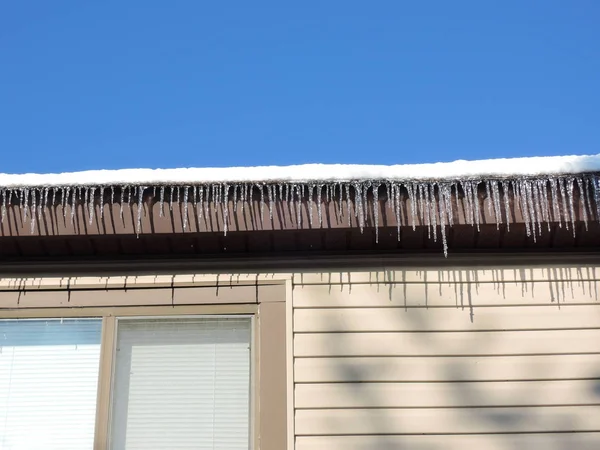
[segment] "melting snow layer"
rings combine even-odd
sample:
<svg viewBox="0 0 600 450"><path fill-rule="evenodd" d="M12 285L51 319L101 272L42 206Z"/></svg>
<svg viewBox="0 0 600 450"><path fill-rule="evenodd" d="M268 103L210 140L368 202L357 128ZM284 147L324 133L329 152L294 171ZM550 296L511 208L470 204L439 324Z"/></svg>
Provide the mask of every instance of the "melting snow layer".
<svg viewBox="0 0 600 450"><path fill-rule="evenodd" d="M36 187L136 185L158 185L211 183L218 182L287 182L377 180L401 181L420 180L452 180L478 178L516 178L546 175L561 175L600 172L600 154L596 155L541 157L537 157L467 161L462 160L446 163L400 165L341 165L311 164L281 167L277 166L216 168L147 169L99 170L57 174L0 174L0 188Z"/></svg>

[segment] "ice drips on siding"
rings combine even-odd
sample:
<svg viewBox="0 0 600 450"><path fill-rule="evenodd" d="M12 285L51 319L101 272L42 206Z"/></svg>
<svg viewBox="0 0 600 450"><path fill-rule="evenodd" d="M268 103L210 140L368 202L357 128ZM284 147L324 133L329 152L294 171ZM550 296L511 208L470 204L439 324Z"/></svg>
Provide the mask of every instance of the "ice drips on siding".
<svg viewBox="0 0 600 450"><path fill-rule="evenodd" d="M171 183L131 183L104 185L20 186L0 188L1 222L5 221L9 205L18 205L23 219L34 234L36 221L41 220L44 209L60 205L67 221L67 208L73 224L77 205L83 205L89 224L93 223L97 209L102 216L104 204L118 204L121 218L124 206L136 204L136 232L140 234L144 204L158 202L161 217L177 203L183 205L183 231L189 229L189 219L193 213L201 221L210 211L219 211L227 235L233 215L258 202L261 222L272 221L277 203L291 205L295 213L293 219L297 228L304 227L302 210L303 204L308 208L307 219L312 228L324 227L324 211L333 211L339 222L351 224L352 216L362 232L367 227L374 227L377 241L381 213L392 214L397 223L397 236L400 241L402 217L408 217L410 226L415 230L417 222L427 227L429 238L436 241L441 238L444 254L448 252L446 230L454 225L459 207L463 212L466 222L479 230L486 216L499 228L504 223L509 231L513 213L518 210L525 224L527 235L536 238L549 229L551 221L576 233L575 221L582 219L587 230L588 221L600 219L600 175L593 173L581 174L486 178L471 177L433 180L359 179L346 181L324 180L301 182L292 181Z"/></svg>

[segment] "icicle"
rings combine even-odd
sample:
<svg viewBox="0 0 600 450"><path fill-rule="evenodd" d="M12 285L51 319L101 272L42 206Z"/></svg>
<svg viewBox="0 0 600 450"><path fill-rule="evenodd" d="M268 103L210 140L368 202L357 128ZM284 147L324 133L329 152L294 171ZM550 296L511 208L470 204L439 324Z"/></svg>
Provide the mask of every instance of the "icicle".
<svg viewBox="0 0 600 450"><path fill-rule="evenodd" d="M397 224L397 237L398 243L401 239L401 187L397 184L393 184L392 187L394 191L393 196L394 194L394 203L395 213Z"/></svg>
<svg viewBox="0 0 600 450"><path fill-rule="evenodd" d="M444 184L438 184L439 202L439 206L440 224L442 240L443 249L445 257L447 257L448 251L447 252L446 229L446 222L447 210L445 190L446 189Z"/></svg>
<svg viewBox="0 0 600 450"><path fill-rule="evenodd" d="M279 200L282 201L284 200L283 191L283 185L280 183L279 182L277 186L278 196Z"/></svg>
<svg viewBox="0 0 600 450"><path fill-rule="evenodd" d="M192 189L192 197L193 195L192 201L193 209L196 213L199 220L200 217L198 213L198 186L193 186ZM199 225L199 221L198 219L198 223Z"/></svg>
<svg viewBox="0 0 600 450"><path fill-rule="evenodd" d="M364 221L364 225L366 228L369 217L369 210L368 193L369 189L372 185L372 181L366 181L368 182L363 182L362 189L363 197L362 206L363 204L364 215L363 213Z"/></svg>
<svg viewBox="0 0 600 450"><path fill-rule="evenodd" d="M112 206L115 202L115 189L114 185L111 185L111 189L110 200L111 208L112 210Z"/></svg>
<svg viewBox="0 0 600 450"><path fill-rule="evenodd" d="M323 223L322 216L322 193L323 185L318 185L317 188L317 211L319 227L322 227L322 221Z"/></svg>
<svg viewBox="0 0 600 450"><path fill-rule="evenodd" d="M428 225L429 221L428 213L426 206L426 196L427 188L424 183L417 183L415 186L415 195L417 200L418 212L418 216L420 220L420 226L427 226L428 230L428 236L430 236L430 230Z"/></svg>
<svg viewBox="0 0 600 450"><path fill-rule="evenodd" d="M588 202L589 208L589 220L594 220L594 212L592 202L593 196L594 198L593 189L593 177L586 176L583 180L584 180L585 188L585 195Z"/></svg>
<svg viewBox="0 0 600 450"><path fill-rule="evenodd" d="M507 231L510 232L510 196L509 191L510 187L510 183L506 181L502 181L502 187L504 202L505 214L507 227Z"/></svg>
<svg viewBox="0 0 600 450"><path fill-rule="evenodd" d="M159 217L163 217L164 215L165 190L165 186L164 185L160 187L159 198Z"/></svg>
<svg viewBox="0 0 600 450"><path fill-rule="evenodd" d="M21 191L22 195L21 202L21 206L23 210L23 222L26 222L27 220L28 215L29 211L29 189L25 188L25 189Z"/></svg>
<svg viewBox="0 0 600 450"><path fill-rule="evenodd" d="M174 186L170 186L169 191L169 211L172 211L173 207L174 197L174 192L175 188Z"/></svg>
<svg viewBox="0 0 600 450"><path fill-rule="evenodd" d="M491 194L491 184L490 180L488 180L483 184L485 184L486 192L486 202L488 211L488 215L491 217L493 213L493 204Z"/></svg>
<svg viewBox="0 0 600 450"><path fill-rule="evenodd" d="M237 213L238 192L238 186L236 183L233 187L233 202L234 206L233 210Z"/></svg>
<svg viewBox="0 0 600 450"><path fill-rule="evenodd" d="M498 181L494 181L491 186L491 190L493 203L494 207L494 213L496 221L497 229L499 229L499 225L502 223L501 206L500 200L499 183Z"/></svg>
<svg viewBox="0 0 600 450"><path fill-rule="evenodd" d="M198 190L198 206L197 210L199 222L199 224L201 220L203 215L204 201L204 187L199 185ZM206 220L206 215L205 218Z"/></svg>
<svg viewBox="0 0 600 450"><path fill-rule="evenodd" d="M328 183L326 186L326 200L328 204L331 200L332 195L331 191L331 187Z"/></svg>
<svg viewBox="0 0 600 450"><path fill-rule="evenodd" d="M23 193L23 189L19 189L18 192L19 192L18 197L18 199L19 209L24 211L24 203L23 198L24 194ZM23 219L24 221L25 219L25 215Z"/></svg>
<svg viewBox="0 0 600 450"><path fill-rule="evenodd" d="M435 184L428 184L428 195L430 199L430 213L432 224L433 236L434 242L437 242L437 209L435 193Z"/></svg>
<svg viewBox="0 0 600 450"><path fill-rule="evenodd" d="M346 205L348 221L348 227L352 226L351 225L351 213L350 192L350 186L346 184L343 185L346 196Z"/></svg>
<svg viewBox="0 0 600 450"><path fill-rule="evenodd" d="M274 186L272 185L267 185L268 204L269 210L269 218L271 222L271 226L273 229L273 205L276 200L276 191Z"/></svg>
<svg viewBox="0 0 600 450"><path fill-rule="evenodd" d="M31 195L31 213L30 230L30 234L33 234L35 229L36 212L37 202L36 200L37 196L36 190L32 190Z"/></svg>
<svg viewBox="0 0 600 450"><path fill-rule="evenodd" d="M362 197L362 186L360 183L356 183L353 185L355 194L355 213L358 217L359 226L361 234L363 233L365 224L364 217L364 209Z"/></svg>
<svg viewBox="0 0 600 450"><path fill-rule="evenodd" d="M384 211L390 211L394 212L391 199L392 199L391 194L392 196L391 189L391 185L388 181L385 184L385 197L386 199L383 207Z"/></svg>
<svg viewBox="0 0 600 450"><path fill-rule="evenodd" d="M79 195L79 188L75 188L72 192L71 201L71 224L75 223L74 222L74 218L76 211L76 205Z"/></svg>
<svg viewBox="0 0 600 450"><path fill-rule="evenodd" d="M254 202L253 198L254 194L254 186L249 184L248 187L248 193L247 197L249 200L249 206L252 208L254 208Z"/></svg>
<svg viewBox="0 0 600 450"><path fill-rule="evenodd" d="M67 220L66 219L66 210L68 203L69 196L71 191L71 187L67 187L62 189L62 199L63 219ZM52 206L56 205L55 204L56 189L53 189L52 202Z"/></svg>
<svg viewBox="0 0 600 450"><path fill-rule="evenodd" d="M420 183L421 199L421 208L424 209L423 214L428 233L428 239L431 239L432 232L431 225L431 213L430 206L429 189L427 183Z"/></svg>
<svg viewBox="0 0 600 450"><path fill-rule="evenodd" d="M229 185L225 183L221 189L221 200L223 216L224 235L226 236L228 231L229 217L229 203L228 205L229 197Z"/></svg>
<svg viewBox="0 0 600 450"><path fill-rule="evenodd" d="M558 222L559 228L562 228L562 221L560 209L558 201L558 194L559 196L558 190L557 179L553 177L549 179L550 183L551 199L552 205L553 219Z"/></svg>
<svg viewBox="0 0 600 450"><path fill-rule="evenodd" d="M39 191L40 195L40 201L38 207L37 215L38 217L38 221L41 221L43 214L44 208L46 207L47 201L48 191L48 187L46 187Z"/></svg>
<svg viewBox="0 0 600 450"><path fill-rule="evenodd" d="M64 198L65 196L65 192L68 188L64 187L60 188L54 187L53 189L52 187L52 194L51 201L50 205L48 205L48 201L46 199L46 205L52 207L56 206L56 201L57 191L60 189L61 195L61 203L63 207L63 210L66 203L66 202Z"/></svg>
<svg viewBox="0 0 600 450"><path fill-rule="evenodd" d="M600 176L594 175L593 177L592 175L593 192L594 200L596 207L596 216L597 220L600 220Z"/></svg>
<svg viewBox="0 0 600 450"><path fill-rule="evenodd" d="M419 225L422 226L424 225L424 211L423 200L422 196L423 194L421 190L421 183L417 183L413 186L415 186L415 194L416 206L417 216L419 219Z"/></svg>
<svg viewBox="0 0 600 450"><path fill-rule="evenodd" d="M246 202L246 189L245 184L241 186L240 187L241 191L240 192L241 209L243 215Z"/></svg>
<svg viewBox="0 0 600 450"><path fill-rule="evenodd" d="M183 189L184 189L183 202L183 232L187 231L188 223L188 204L189 190L189 186L184 186Z"/></svg>
<svg viewBox="0 0 600 450"><path fill-rule="evenodd" d="M527 181L526 183L531 210L534 212L535 220L535 224L539 234L541 237L542 231L542 226L541 224L542 220L542 216L539 197L536 194L536 188L535 183L531 181Z"/></svg>
<svg viewBox="0 0 600 450"><path fill-rule="evenodd" d="M379 195L378 191L379 191L380 184L373 184L373 189L372 187L373 195L373 206L374 222L376 239L376 243L378 243L378 238L379 216Z"/></svg>
<svg viewBox="0 0 600 450"><path fill-rule="evenodd" d="M213 207L216 218L218 219L218 209L220 206L222 211L222 205L220 195L220 186L218 185L212 184L211 194Z"/></svg>
<svg viewBox="0 0 600 450"><path fill-rule="evenodd" d="M582 178L576 178L577 186L579 193L580 202L582 205L582 217L584 222L585 230L588 231L588 209L589 201L586 187Z"/></svg>
<svg viewBox="0 0 600 450"><path fill-rule="evenodd" d="M0 223L3 223L5 218L7 214L7 191L6 189L2 189L2 207L1 212Z"/></svg>
<svg viewBox="0 0 600 450"><path fill-rule="evenodd" d="M125 197L125 186L121 186L120 189L120 210L119 215L120 213L120 218L123 219L123 212Z"/></svg>
<svg viewBox="0 0 600 450"><path fill-rule="evenodd" d="M469 225L474 226L474 215L472 201L472 184L470 180L465 180L460 182L461 187L464 195L463 200L465 211L465 220Z"/></svg>
<svg viewBox="0 0 600 450"><path fill-rule="evenodd" d="M473 209L473 213L474 223L476 227L478 232L480 232L481 215L480 210L479 195L478 191L479 189L479 185L480 181L476 180L471 183L471 202Z"/></svg>
<svg viewBox="0 0 600 450"><path fill-rule="evenodd" d="M93 222L95 209L94 198L95 200L95 192L96 188L92 187L87 189L88 201L87 203L88 209L89 222L90 226Z"/></svg>
<svg viewBox="0 0 600 450"><path fill-rule="evenodd" d="M540 180L535 180L531 183L533 183L534 195L538 203L537 208L539 209L540 219L541 224L545 221L549 232L551 229L547 214L547 201L543 195L544 189L540 184Z"/></svg>
<svg viewBox="0 0 600 450"><path fill-rule="evenodd" d="M571 220L569 216L569 211L567 205L566 186L566 181L562 178L558 178L558 183L560 190L561 197L565 227L568 231L569 227Z"/></svg>
<svg viewBox="0 0 600 450"><path fill-rule="evenodd" d="M534 185L535 193L540 205L542 221L546 221L548 230L550 233L551 229L549 214L549 206L547 198L547 188L545 180L535 180Z"/></svg>
<svg viewBox="0 0 600 450"><path fill-rule="evenodd" d="M260 193L260 211L261 223L264 227L264 210L265 204L264 189L265 189L264 185L258 185L257 183L256 187L259 189Z"/></svg>
<svg viewBox="0 0 600 450"><path fill-rule="evenodd" d="M531 230L534 242L536 242L536 228L539 228L541 234L541 226L537 227L538 223L534 203L532 193L531 185L528 179L523 181L524 196L528 211L529 215L527 216L530 218Z"/></svg>
<svg viewBox="0 0 600 450"><path fill-rule="evenodd" d="M87 214L89 218L89 188L87 187L83 188L82 186L83 196L83 205L84 219L86 214Z"/></svg>
<svg viewBox="0 0 600 450"><path fill-rule="evenodd" d="M297 221L297 228L299 229L301 228L302 220L302 213L301 209L302 205L302 186L294 185L295 196L294 200L296 209Z"/></svg>
<svg viewBox="0 0 600 450"><path fill-rule="evenodd" d="M575 222L576 216L575 218L574 205L574 177L568 177L566 181L567 183L567 191L569 206L569 211L571 219L573 237L575 237L576 231Z"/></svg>
<svg viewBox="0 0 600 450"><path fill-rule="evenodd" d="M134 192L134 187L128 185L127 188L127 200L128 206L130 211L132 211L133 198Z"/></svg>
<svg viewBox="0 0 600 450"><path fill-rule="evenodd" d="M206 185L204 192L205 196L204 201L204 210L205 220L207 220L208 222L209 216L209 205L211 200L210 197L210 189L209 185ZM214 198L213 201L214 203Z"/></svg>
<svg viewBox="0 0 600 450"><path fill-rule="evenodd" d="M515 201L519 200L518 201L521 212L526 229L526 234L529 238L531 235L530 219L528 206L522 180L515 181L513 186L514 188Z"/></svg>
<svg viewBox="0 0 600 450"><path fill-rule="evenodd" d="M446 202L448 211L448 223L451 228L454 224L454 218L453 203L452 198L453 200L452 192L453 188L456 193L456 184L452 183L446 186L446 190L447 200Z"/></svg>
<svg viewBox="0 0 600 450"><path fill-rule="evenodd" d="M100 192L99 196L100 200L100 220L103 220L104 203L105 187L103 186L101 187L100 188Z"/></svg>
<svg viewBox="0 0 600 450"><path fill-rule="evenodd" d="M315 184L310 184L309 187L308 201L309 207L308 215L310 228L314 227L313 226L313 197L315 188Z"/></svg>
<svg viewBox="0 0 600 450"><path fill-rule="evenodd" d="M525 188L526 200L528 205L530 220L531 218L531 228L534 242L536 242L536 236L541 235L541 226L539 223L539 219L537 214L536 207L533 197L533 192L530 180L525 180L524 184Z"/></svg>
<svg viewBox="0 0 600 450"><path fill-rule="evenodd" d="M137 201L138 199L137 205L137 209L136 230L136 234L138 237L141 233L141 225L142 213L144 197L144 192L146 188L145 186L138 186L137 193Z"/></svg>

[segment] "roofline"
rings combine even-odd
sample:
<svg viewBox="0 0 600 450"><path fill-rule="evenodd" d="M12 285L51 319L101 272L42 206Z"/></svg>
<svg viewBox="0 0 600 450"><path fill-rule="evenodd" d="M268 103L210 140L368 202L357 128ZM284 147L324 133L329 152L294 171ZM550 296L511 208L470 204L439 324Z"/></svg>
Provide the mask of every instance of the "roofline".
<svg viewBox="0 0 600 450"><path fill-rule="evenodd" d="M388 182L435 181L448 181L494 179L498 180L534 177L539 178L600 173L600 154L592 155L510 158L423 164L387 165L308 164L304 165L214 168L146 169L95 170L57 174L0 174L0 189L131 186L187 186L217 183L240 183L263 184L292 183L346 183L368 181Z"/></svg>

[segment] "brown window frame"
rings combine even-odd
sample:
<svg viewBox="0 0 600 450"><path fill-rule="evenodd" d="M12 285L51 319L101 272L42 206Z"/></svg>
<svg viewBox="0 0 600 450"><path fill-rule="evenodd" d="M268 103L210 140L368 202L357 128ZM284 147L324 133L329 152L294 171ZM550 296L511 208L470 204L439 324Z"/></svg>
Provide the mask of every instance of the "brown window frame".
<svg viewBox="0 0 600 450"><path fill-rule="evenodd" d="M288 299L291 289L289 280L274 280L260 282L256 280L253 284L230 284L224 286L212 283L201 285L178 284L123 288L102 288L100 281L97 288L65 289L46 289L38 283L35 288L0 290L0 319L37 318L98 318L102 320L100 363L96 404L94 450L107 450L109 441L109 428L114 356L118 317L210 316L237 315L251 316L253 324L251 391L251 449L256 450L282 450L289 446L289 388L290 347L288 328L290 317Z"/></svg>

